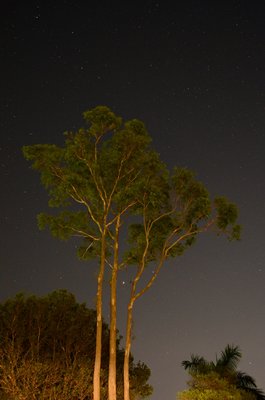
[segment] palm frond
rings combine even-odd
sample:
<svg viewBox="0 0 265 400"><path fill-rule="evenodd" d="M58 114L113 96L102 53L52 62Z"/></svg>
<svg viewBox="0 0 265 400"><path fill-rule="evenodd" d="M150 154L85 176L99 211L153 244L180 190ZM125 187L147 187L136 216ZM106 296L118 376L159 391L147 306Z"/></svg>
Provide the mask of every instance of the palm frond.
<svg viewBox="0 0 265 400"><path fill-rule="evenodd" d="M257 388L254 378L241 371L237 371L237 367L242 355L238 346L231 345L227 345L221 353L220 358L216 357L216 361L209 362L202 357L195 355L191 355L191 359L182 362L182 365L191 375L195 379L201 375L205 375L213 373L217 374L231 384L234 385L243 392L251 394L255 400L265 400L265 393L261 389Z"/></svg>
<svg viewBox="0 0 265 400"><path fill-rule="evenodd" d="M254 378L250 376L243 372L239 371L236 374L236 383L237 387L244 388L257 388L256 382L255 382Z"/></svg>
<svg viewBox="0 0 265 400"><path fill-rule="evenodd" d="M244 388L246 389L241 388L241 390L243 390L248 393L252 394L255 399L258 400L265 400L265 394L261 389L257 388Z"/></svg>
<svg viewBox="0 0 265 400"><path fill-rule="evenodd" d="M257 388L256 382L255 382L254 378L253 378L245 373L240 371L239 370L236 374L236 387L248 393L251 393L256 400L265 400L265 394L261 389Z"/></svg>
<svg viewBox="0 0 265 400"><path fill-rule="evenodd" d="M209 365L207 361L204 358L197 355L191 355L191 359L182 361L182 366L183 366L185 370L187 370L191 373L205 373L208 369L209 371Z"/></svg>
<svg viewBox="0 0 265 400"><path fill-rule="evenodd" d="M238 364L242 356L242 354L238 346L231 345L227 345L223 351L221 352L221 356L216 362L216 366L217 370L220 370L225 369L226 371L235 372Z"/></svg>

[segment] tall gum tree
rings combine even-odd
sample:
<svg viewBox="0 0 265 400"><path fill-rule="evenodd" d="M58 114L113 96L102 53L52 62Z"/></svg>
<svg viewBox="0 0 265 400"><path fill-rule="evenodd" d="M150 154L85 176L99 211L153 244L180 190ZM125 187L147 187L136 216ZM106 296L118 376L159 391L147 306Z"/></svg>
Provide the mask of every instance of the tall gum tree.
<svg viewBox="0 0 265 400"><path fill-rule="evenodd" d="M63 240L78 235L82 240L78 251L80 258L87 259L97 257L99 261L97 284L97 315L96 348L93 388L94 400L100 400L100 380L102 325L102 287L106 265L111 267L110 324L108 396L110 400L116 400L116 342L117 338L116 317L117 302L116 293L117 277L119 269L126 264L137 264L136 275L132 282L131 297L129 302L124 363L124 399L128 400L130 395L129 375L132 316L134 302L150 288L166 260L181 253L194 242L197 235L215 226L219 231L236 236L239 231L235 222L237 216L236 207L223 198L216 199L212 207L207 192L203 185L197 182L190 171L183 169L176 169L171 177L157 153L150 149L151 139L147 132L143 123L137 120L132 120L124 123L107 107L100 106L83 114L87 127L75 132L66 133L65 145L61 147L48 144L23 147L25 157L33 163L33 168L40 172L42 182L48 190L50 197L49 206L59 208L59 212L55 215L40 214L38 218L40 228L49 227L53 235ZM128 214L136 215L142 222L130 226L130 236L132 246L125 258L121 257L120 243L122 223ZM146 286L139 291L137 285L149 263L155 263L154 272Z"/></svg>
<svg viewBox="0 0 265 400"><path fill-rule="evenodd" d="M62 147L51 144L40 144L23 147L23 152L26 159L32 162L32 167L41 173L41 181L48 191L50 199L49 206L59 208L58 213L51 215L42 213L38 217L39 228L43 229L47 226L55 237L66 240L73 236L81 237L81 243L77 253L82 259L99 258L99 267L97 281L96 309L97 313L96 346L93 385L94 400L100 400L100 380L102 329L102 315L103 283L106 265L111 266L110 331L110 339L109 378L108 387L110 400L116 400L116 342L117 338L116 317L116 291L117 275L119 267L119 240L122 221L129 212L137 212L143 192L143 188L147 186L151 174L158 174L163 166L155 152L151 151L149 146L151 141L143 123L137 120L132 120L125 123L108 108L104 106L99 106L91 110L87 111L83 114L87 127L80 129L76 132L67 132L65 143Z"/></svg>
<svg viewBox="0 0 265 400"><path fill-rule="evenodd" d="M237 224L237 207L222 196L211 202L208 192L202 183L196 180L194 174L185 168L175 168L172 175L168 173L150 176L149 184L145 188L138 211L141 216L141 223L131 225L129 239L132 246L127 255L128 263L137 265L136 272L131 284L131 292L127 310L127 319L124 364L124 400L130 400L129 379L129 361L131 345L133 312L134 303L140 297L152 286L166 260L170 257L175 257L181 254L194 243L198 235L207 231L212 230L225 235L230 239L239 239L240 228ZM151 262L153 271L150 278L142 288L138 290L138 285L147 267Z"/></svg>

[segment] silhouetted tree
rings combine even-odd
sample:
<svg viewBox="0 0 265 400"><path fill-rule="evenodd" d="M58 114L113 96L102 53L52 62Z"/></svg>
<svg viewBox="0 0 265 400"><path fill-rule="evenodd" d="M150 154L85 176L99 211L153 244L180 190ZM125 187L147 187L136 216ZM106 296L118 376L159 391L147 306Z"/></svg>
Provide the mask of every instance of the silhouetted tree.
<svg viewBox="0 0 265 400"><path fill-rule="evenodd" d="M0 305L0 388L9 400L26 399L40 399L89 400L93 395L93 372L95 351L96 319L96 312L77 302L71 293L61 290L42 297L18 295ZM143 363L134 363L132 356L130 362L131 375L135 378L131 393L132 398L144 398L152 392L152 388L147 382L150 375L150 369ZM109 328L103 321L102 350L102 376L101 395L104 400L108 398L107 391L109 355ZM117 336L117 397L121 400L123 396L123 363L124 351L120 347L120 338Z"/></svg>
<svg viewBox="0 0 265 400"><path fill-rule="evenodd" d="M208 362L202 357L192 355L190 360L183 361L182 364L186 370L190 373L193 378L192 381L192 386L197 388L199 382L206 380L207 382L211 380L212 374L215 374L219 380L225 380L229 384L241 391L241 395L244 396L248 395L252 398L258 400L265 400L265 395L261 389L257 388L255 381L252 377L242 372L237 370L238 364L242 356L242 354L238 346L227 345L221 353L221 356L214 361Z"/></svg>

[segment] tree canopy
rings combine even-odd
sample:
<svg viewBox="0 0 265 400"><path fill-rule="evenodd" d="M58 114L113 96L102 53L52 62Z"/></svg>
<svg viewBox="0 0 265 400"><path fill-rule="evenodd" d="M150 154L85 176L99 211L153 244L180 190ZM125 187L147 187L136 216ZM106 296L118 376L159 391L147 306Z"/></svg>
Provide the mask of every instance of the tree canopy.
<svg viewBox="0 0 265 400"><path fill-rule="evenodd" d="M44 399L86 400L91 398L93 391L93 373L95 350L96 318L95 310L87 308L85 304L80 304L76 302L74 295L64 290L60 290L51 293L44 297L28 296L21 294L0 304L0 387L2 397L6 396L9 400L26 399ZM144 398L152 392L152 388L147 382L150 375L150 369L142 362L135 363L131 356L130 363L132 381L131 392L132 398ZM103 399L107 399L107 384L109 353L109 329L107 324L103 322L102 351L102 380L101 395ZM120 337L117 336L117 391L118 399L122 399L123 387L123 379L122 374L124 350L120 347Z"/></svg>
<svg viewBox="0 0 265 400"><path fill-rule="evenodd" d="M156 182L163 178L164 165L160 160L157 153L150 148L151 138L142 122L135 119L124 122L107 107L99 106L83 113L86 126L75 132L67 132L64 146L60 147L52 144L42 144L23 147L24 156L32 162L32 167L41 173L41 180L48 191L50 196L49 205L61 209L57 214L47 214L41 213L38 217L39 227L42 229L48 226L54 236L65 240L72 236L78 236L82 239L78 248L78 254L83 260L91 257L99 259L99 264L97 294L97 323L96 346L94 374L94 400L100 400L101 339L102 333L102 287L106 264L112 267L110 313L110 349L109 382L110 398L115 400L116 396L116 291L117 274L119 267L119 244L120 230L125 216L129 211L134 214L138 213L139 203L145 190L151 192L153 187L153 181L150 177L156 176Z"/></svg>
<svg viewBox="0 0 265 400"><path fill-rule="evenodd" d="M112 267L111 287L109 385L110 397L114 400L116 396L116 286L119 252L119 234L122 223L122 219L129 210L135 213L137 210L138 198L142 196L143 188L148 187L149 174L159 172L162 166L156 153L151 150L149 146L151 140L142 121L134 120L124 122L107 107L99 106L92 110L86 111L83 115L87 127L80 129L76 132L66 132L65 145L61 147L50 144L43 144L31 146L25 146L23 150L25 157L32 162L33 168L40 171L42 182L47 189L50 197L49 203L50 207L59 207L61 211L54 215L40 214L38 218L40 229L48 225L53 235L63 239L67 239L72 236L78 236L82 238L78 251L79 257L86 259L98 256L99 262L97 297L97 323L96 346L94 373L94 400L100 400L100 386L102 319L102 287L106 263Z"/></svg>
<svg viewBox="0 0 265 400"><path fill-rule="evenodd" d="M49 205L59 210L50 214L41 213L38 217L39 228L43 229L48 226L53 235L64 240L76 235L81 238L77 254L83 259L96 258L100 261L97 278L97 316L96 345L94 369L94 400L100 400L100 377L101 361L103 280L105 275L106 266L110 267L110 323L109 396L111 400L116 400L116 310L117 306L116 289L118 271L124 266L135 265L135 275L131 282L131 292L128 309L124 366L125 400L129 400L129 367L132 321L132 312L135 301L149 289L167 259L181 254L194 243L199 234L213 229L217 234L224 234L230 239L239 239L240 228L237 222L237 207L223 196L212 199L206 188L196 177L194 173L186 168L176 167L170 172L151 146L151 138L143 122L135 119L125 122L106 106L99 106L84 113L85 127L73 132L66 132L64 145L40 144L23 147L24 156L41 175L41 180L49 194ZM140 291L137 285L150 262L154 263L154 272L146 285ZM128 231L123 227L126 216L130 216L130 225ZM120 251L126 247L120 245L127 243L126 252Z"/></svg>
<svg viewBox="0 0 265 400"><path fill-rule="evenodd" d="M192 378L189 384L191 389L178 395L180 400L197 399L226 399L259 400L265 400L265 395L262 390L258 388L254 379L245 373L237 370L238 365L241 358L242 354L238 346L231 345L227 345L221 353L220 357L216 357L216 361L206 361L203 356L191 355L191 359L182 362L183 367L189 372Z"/></svg>
<svg viewBox="0 0 265 400"><path fill-rule="evenodd" d="M197 375L193 377L192 381L189 382L190 389L189 389L178 394L177 399L180 400L255 400L254 396L239 389L229 381L221 377L216 372L210 372L204 375Z"/></svg>

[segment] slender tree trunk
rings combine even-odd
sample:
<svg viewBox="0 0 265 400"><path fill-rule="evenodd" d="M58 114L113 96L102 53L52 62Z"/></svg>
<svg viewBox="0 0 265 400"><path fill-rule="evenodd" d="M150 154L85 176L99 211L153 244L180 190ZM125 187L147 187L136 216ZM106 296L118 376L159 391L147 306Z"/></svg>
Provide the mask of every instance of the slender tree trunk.
<svg viewBox="0 0 265 400"><path fill-rule="evenodd" d="M119 216L116 223L115 237L114 246L114 256L112 273L111 282L111 287L110 310L110 331L109 354L109 366L108 389L108 400L116 400L116 352L117 330L117 284L118 262L119 240L120 218Z"/></svg>
<svg viewBox="0 0 265 400"><path fill-rule="evenodd" d="M127 309L126 339L125 343L124 364L123 369L124 391L124 400L130 400L130 388L129 381L130 383L129 370L130 353L131 347L132 329L133 317L132 319L133 311L133 307L136 300L140 297L148 290L149 290L153 283L157 277L159 272L163 265L165 258L164 253L162 256L152 276L145 286L140 292L136 293L137 284L141 277L144 270L144 264L145 253L142 260L142 264L139 269L132 283L132 287L131 291L130 300ZM146 249L148 249L148 243Z"/></svg>
<svg viewBox="0 0 265 400"><path fill-rule="evenodd" d="M129 369L130 353L131 347L132 329L133 317L132 319L133 311L133 306L136 299L135 295L136 291L137 283L140 278L141 274L141 267L132 283L130 299L127 309L127 313L126 334L125 348L124 359L123 373L124 387L124 400L130 400L130 391L129 378L130 380L129 373Z"/></svg>
<svg viewBox="0 0 265 400"><path fill-rule="evenodd" d="M106 243L106 229L102 232L101 245L101 251L100 268L97 281L97 285L96 308L97 315L96 332L96 346L94 367L93 384L93 400L100 400L100 383L101 361L102 339L102 307L103 285L103 281L105 265Z"/></svg>
<svg viewBox="0 0 265 400"><path fill-rule="evenodd" d="M132 321L133 305L132 298L128 306L127 314L126 335L125 349L124 358L124 367L123 371L124 379L124 400L130 400L130 391L129 378L130 380L129 373L129 369L130 353L131 347L132 327Z"/></svg>

